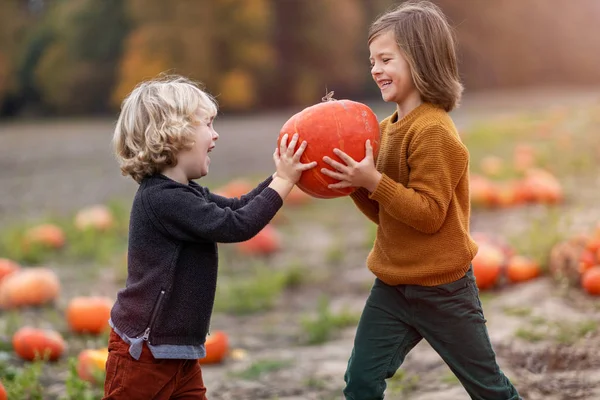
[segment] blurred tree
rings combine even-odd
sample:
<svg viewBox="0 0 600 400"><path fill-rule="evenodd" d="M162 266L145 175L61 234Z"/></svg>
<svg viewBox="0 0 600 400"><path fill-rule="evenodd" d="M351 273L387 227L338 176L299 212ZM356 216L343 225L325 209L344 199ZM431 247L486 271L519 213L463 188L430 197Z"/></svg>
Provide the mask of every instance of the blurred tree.
<svg viewBox="0 0 600 400"><path fill-rule="evenodd" d="M136 27L127 40L125 53L120 66L119 82L113 96L113 104L118 103L140 81L153 77L162 70L182 74L203 82L218 99L224 109L245 110L256 106L261 89L274 71L273 66L274 52L269 42L272 17L268 0L221 0L217 2L208 0L194 1L184 0L168 4L161 0L127 0L127 5Z"/></svg>
<svg viewBox="0 0 600 400"><path fill-rule="evenodd" d="M15 113L20 104L24 102L19 83L18 74L19 70L17 61L22 57L23 49L23 39L29 27L34 21L28 14L21 0L5 0L0 2L0 115L11 114Z"/></svg>
<svg viewBox="0 0 600 400"><path fill-rule="evenodd" d="M126 9L131 18L134 27L125 42L123 57L120 61L117 82L112 98L112 105L116 107L138 82L154 77L163 71L182 74L194 79L214 83L215 64L212 44L208 40L214 25L212 17L214 6L211 0L200 0L196 1L184 0L168 3L161 0L124 0Z"/></svg>
<svg viewBox="0 0 600 400"><path fill-rule="evenodd" d="M316 103L329 91L334 90L338 98L360 95L368 75L368 52L366 44L366 30L370 8L369 2L364 0L327 0L316 2L307 2L300 0L290 0L283 2L271 0L277 16L276 39L277 59L279 74L277 97L283 100L284 104L296 104L307 105Z"/></svg>
<svg viewBox="0 0 600 400"><path fill-rule="evenodd" d="M120 0L71 0L53 2L48 12L47 21L53 34L51 40L38 63L35 72L35 82L45 103L59 113L84 113L105 111L115 78L115 62L121 54L122 39L128 28L128 23Z"/></svg>

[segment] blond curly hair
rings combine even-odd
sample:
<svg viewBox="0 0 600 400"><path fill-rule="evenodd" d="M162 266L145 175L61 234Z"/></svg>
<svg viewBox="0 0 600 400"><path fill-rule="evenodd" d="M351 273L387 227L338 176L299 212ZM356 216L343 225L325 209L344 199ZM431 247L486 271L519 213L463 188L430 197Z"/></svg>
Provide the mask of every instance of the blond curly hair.
<svg viewBox="0 0 600 400"><path fill-rule="evenodd" d="M189 149L193 143L192 135L196 126L200 123L208 121L216 116L218 108L215 99L203 90L199 84L185 77L177 75L162 75L157 78L140 83L133 90L123 101L113 138L113 145L123 175L129 175L139 184L144 177L161 172L165 167L177 165L177 153L183 149Z"/></svg>

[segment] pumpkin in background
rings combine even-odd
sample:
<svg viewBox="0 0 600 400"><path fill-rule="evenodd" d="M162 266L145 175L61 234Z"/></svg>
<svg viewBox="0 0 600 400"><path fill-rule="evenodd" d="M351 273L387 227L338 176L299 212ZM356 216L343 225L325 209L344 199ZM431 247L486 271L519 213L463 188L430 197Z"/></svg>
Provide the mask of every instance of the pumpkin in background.
<svg viewBox="0 0 600 400"><path fill-rule="evenodd" d="M527 257L521 256L515 256L510 258L506 267L506 274L508 279L512 282L522 282L530 280L535 278L539 276L541 272L540 266L533 260Z"/></svg>
<svg viewBox="0 0 600 400"><path fill-rule="evenodd" d="M224 197L231 198L239 198L244 195L251 191L254 187L250 182L244 179L236 179L231 181L225 185L218 188L213 191L213 193Z"/></svg>
<svg viewBox="0 0 600 400"><path fill-rule="evenodd" d="M0 400L8 400L8 398L6 390L1 381L0 382Z"/></svg>
<svg viewBox="0 0 600 400"><path fill-rule="evenodd" d="M206 357L199 359L199 364L211 364L220 363L224 359L227 354L229 350L229 344L228 337L226 333L222 331L215 331L210 334L207 338L205 344L206 353Z"/></svg>
<svg viewBox="0 0 600 400"><path fill-rule="evenodd" d="M285 199L284 204L291 206L299 206L304 205L311 202L312 198L311 196L301 190L295 185L289 194Z"/></svg>
<svg viewBox="0 0 600 400"><path fill-rule="evenodd" d="M497 282L500 276L502 266L505 258L503 252L498 247L488 243L480 243L478 252L472 261L473 270L478 288L483 290L493 287Z"/></svg>
<svg viewBox="0 0 600 400"><path fill-rule="evenodd" d="M81 231L89 229L104 231L111 229L114 225L114 218L110 209L104 205L100 204L94 205L79 210L75 216L74 221L74 226Z"/></svg>
<svg viewBox="0 0 600 400"><path fill-rule="evenodd" d="M66 347L66 344L60 333L53 330L45 329L38 329L30 327L23 327L14 333L12 340L13 348L16 354L24 360L32 361L38 357L44 359L46 356L49 361L55 361L62 355Z"/></svg>
<svg viewBox="0 0 600 400"><path fill-rule="evenodd" d="M27 250L33 246L40 246L48 248L57 249L61 248L65 245L66 239L63 230L59 227L53 224L43 224L31 228L25 232L23 245L25 250Z"/></svg>
<svg viewBox="0 0 600 400"><path fill-rule="evenodd" d="M106 363L108 356L108 348L103 348L101 349L86 349L81 351L78 356L76 368L79 378L90 383L98 383L101 378L106 367Z"/></svg>
<svg viewBox="0 0 600 400"><path fill-rule="evenodd" d="M531 168L535 165L535 161L536 157L535 150L531 145L525 144L518 144L515 148L513 154L513 162L514 168L518 171L525 171Z"/></svg>
<svg viewBox="0 0 600 400"><path fill-rule="evenodd" d="M109 328L108 322L113 304L113 300L107 297L93 296L88 297L83 296L77 297L70 300L66 310L66 318L69 326L72 331L78 333L82 333L99 334Z"/></svg>
<svg viewBox="0 0 600 400"><path fill-rule="evenodd" d="M56 299L60 292L60 282L56 274L51 269L43 267L33 267L22 269L7 276L0 282L0 308L8 309L18 307L43 305Z"/></svg>
<svg viewBox="0 0 600 400"><path fill-rule="evenodd" d="M238 249L241 253L249 255L269 255L281 250L281 239L279 234L275 228L269 224L264 227L259 233L247 241L236 243Z"/></svg>
<svg viewBox="0 0 600 400"><path fill-rule="evenodd" d="M523 184L528 188L529 194L532 197L528 200L535 202L545 204L554 204L562 202L564 199L564 195L562 186L556 177L549 172L538 168L533 168L526 171L523 180Z"/></svg>
<svg viewBox="0 0 600 400"><path fill-rule="evenodd" d="M496 202L496 188L494 183L487 178L483 176L475 174L472 174L470 178L470 193L471 201L474 206L489 206Z"/></svg>
<svg viewBox="0 0 600 400"><path fill-rule="evenodd" d="M585 291L591 295L600 296L600 266L596 266L589 269L583 274L581 284Z"/></svg>
<svg viewBox="0 0 600 400"><path fill-rule="evenodd" d="M480 168L483 173L487 176L497 176L501 174L504 168L504 160L497 156L490 155L486 155L481 159L480 164Z"/></svg>
<svg viewBox="0 0 600 400"><path fill-rule="evenodd" d="M357 161L362 160L365 156L365 141L370 139L375 160L378 153L380 132L377 117L369 107L364 104L348 100L335 100L331 98L333 91L325 97L323 102L309 107L294 115L283 125L277 143L278 147L283 135L288 133L288 144L295 132L299 134L298 143L306 140L308 145L301 158L302 163L318 162L316 167L303 172L297 185L302 191L316 198L333 198L345 196L353 192L358 188L330 189L326 186L339 182L321 173L322 168L333 168L322 160L324 156L328 156L335 160L345 163L333 153L333 148L338 148Z"/></svg>
<svg viewBox="0 0 600 400"><path fill-rule="evenodd" d="M19 270L21 266L17 263L11 260L4 258L0 258L0 281L5 277Z"/></svg>

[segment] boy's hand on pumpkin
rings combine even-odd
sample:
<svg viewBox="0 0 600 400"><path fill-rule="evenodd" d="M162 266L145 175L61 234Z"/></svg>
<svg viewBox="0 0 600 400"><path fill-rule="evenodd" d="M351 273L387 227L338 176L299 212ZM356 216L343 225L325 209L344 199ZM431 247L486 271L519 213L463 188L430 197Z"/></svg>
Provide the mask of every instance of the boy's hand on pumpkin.
<svg viewBox="0 0 600 400"><path fill-rule="evenodd" d="M333 150L334 154L338 156L345 164L345 165L326 156L322 158L325 162L335 169L335 171L326 168L320 169L322 173L332 178L339 180L340 182L328 185L329 188L336 189L351 187L364 187L371 192L375 190L381 178L381 174L376 169L373 154L373 147L368 139L365 144L366 153L365 158L359 162L337 148Z"/></svg>
<svg viewBox="0 0 600 400"><path fill-rule="evenodd" d="M279 147L277 147L273 156L276 167L276 171L275 176L285 179L295 184L300 179L302 172L315 167L318 164L314 161L306 164L299 161L307 146L307 142L303 141L300 145L297 150L295 150L298 140L298 134L294 134L288 145L287 141L288 137L286 133L281 139Z"/></svg>

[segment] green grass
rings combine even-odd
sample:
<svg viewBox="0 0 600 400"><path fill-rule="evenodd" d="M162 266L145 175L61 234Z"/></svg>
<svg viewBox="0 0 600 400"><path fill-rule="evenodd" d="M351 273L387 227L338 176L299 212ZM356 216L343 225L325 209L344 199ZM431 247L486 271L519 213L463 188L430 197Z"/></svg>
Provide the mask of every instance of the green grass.
<svg viewBox="0 0 600 400"><path fill-rule="evenodd" d="M286 282L284 273L271 271L266 268L260 268L252 275L246 275L238 277L234 279L221 279L217 290L217 294L214 307L215 311L236 315L243 315L266 311L272 309L285 287Z"/></svg>
<svg viewBox="0 0 600 400"><path fill-rule="evenodd" d="M253 381L257 380L264 374L286 368L294 364L291 360L279 360L263 359L265 360L260 360L253 363L243 370L239 372L231 373L231 376L247 380Z"/></svg>
<svg viewBox="0 0 600 400"><path fill-rule="evenodd" d="M49 217L41 219L34 223L30 222L19 224L14 224L0 231L0 255L26 265L33 265L56 261L63 263L76 262L91 262L105 264L113 260L116 253L125 251L127 243L128 217L125 207L122 202L110 202L108 206L112 213L116 224L108 231L98 231L91 229L80 231L73 224L74 214L66 217ZM57 249L51 248L38 244L28 246L24 245L26 233L30 228L45 223L56 225L63 231L65 238L65 246Z"/></svg>
<svg viewBox="0 0 600 400"><path fill-rule="evenodd" d="M588 335L598 332L598 322L594 320L586 320L578 322L562 321L549 321L543 318L535 317L531 317L528 325L517 329L515 336L529 342L537 342L547 340L560 344L573 345Z"/></svg>
<svg viewBox="0 0 600 400"><path fill-rule="evenodd" d="M355 326L361 316L345 311L338 313L334 313L330 310L328 297L322 296L319 300L315 316L306 316L301 320L302 330L300 341L303 344L311 345L323 343L331 339L337 331L346 327Z"/></svg>

